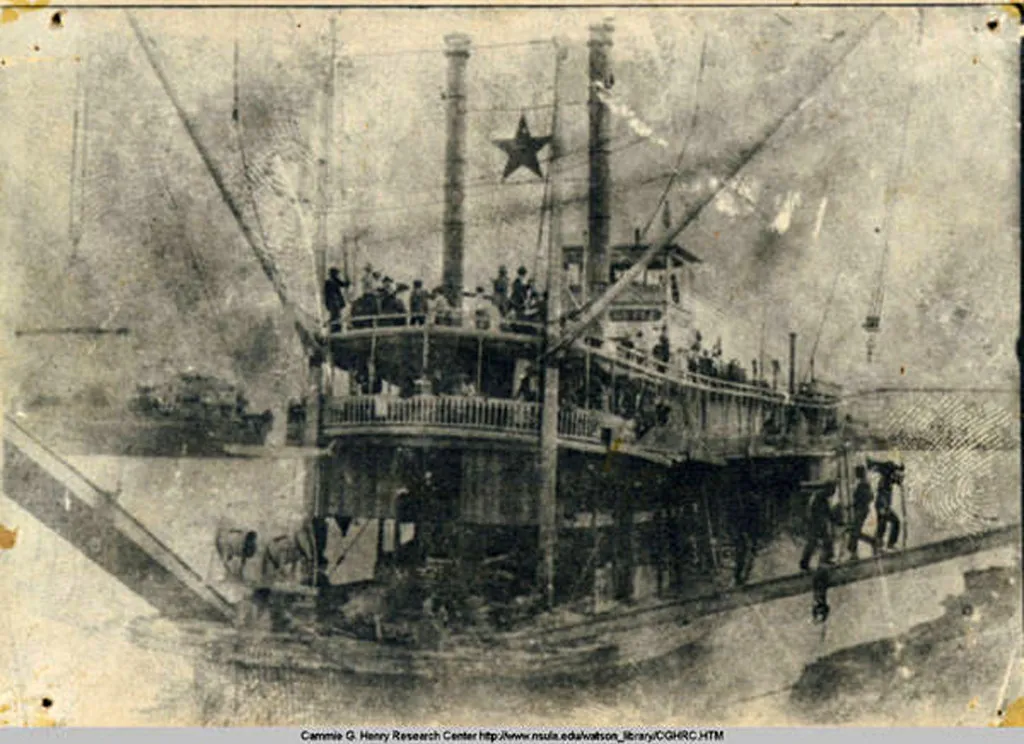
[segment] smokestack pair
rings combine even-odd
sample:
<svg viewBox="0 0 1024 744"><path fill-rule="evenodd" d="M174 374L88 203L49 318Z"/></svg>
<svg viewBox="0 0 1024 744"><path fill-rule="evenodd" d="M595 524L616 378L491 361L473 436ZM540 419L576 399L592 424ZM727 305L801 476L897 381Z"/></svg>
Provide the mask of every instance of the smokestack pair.
<svg viewBox="0 0 1024 744"><path fill-rule="evenodd" d="M613 23L606 21L591 27L589 45L589 152L590 184L588 210L588 283L595 292L605 287L610 280L610 205L609 108L602 98L614 85L611 62ZM466 135L466 90L465 73L470 51L471 39L462 33L445 36L445 54L448 59L445 179L445 201L442 281L447 298L454 307L460 307L463 287L465 167Z"/></svg>

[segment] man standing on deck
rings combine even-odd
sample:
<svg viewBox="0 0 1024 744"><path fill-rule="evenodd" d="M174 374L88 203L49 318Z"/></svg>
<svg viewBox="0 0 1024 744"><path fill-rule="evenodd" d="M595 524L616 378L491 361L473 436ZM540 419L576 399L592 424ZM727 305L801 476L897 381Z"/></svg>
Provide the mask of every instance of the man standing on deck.
<svg viewBox="0 0 1024 744"><path fill-rule="evenodd" d="M413 287L410 297L410 312L411 316L410 323L413 325L425 325L429 309L429 293L424 289L422 280L414 280Z"/></svg>
<svg viewBox="0 0 1024 744"><path fill-rule="evenodd" d="M324 302L329 315L330 331L336 332L341 330L340 319L345 306L344 290L348 285L347 281L342 280L336 267L332 267L329 271L329 278L325 281L324 292Z"/></svg>
<svg viewBox="0 0 1024 744"><path fill-rule="evenodd" d="M517 276L512 285L510 301L510 307L516 312L517 318L522 315L526 307L528 295L527 270L524 266L520 266L517 272Z"/></svg>
<svg viewBox="0 0 1024 744"><path fill-rule="evenodd" d="M901 484L902 468L891 463L886 462L873 465L880 475L875 503L878 523L874 544L875 551L896 549L901 524L892 507L892 493L894 484ZM891 524L887 544L885 540L887 530Z"/></svg>
<svg viewBox="0 0 1024 744"><path fill-rule="evenodd" d="M832 481L822 487L816 487L808 505L808 531L807 542L800 561L800 570L809 571L811 558L820 545L821 551L821 564L830 564L834 562L834 542L833 525L840 521L840 515L832 500L836 492L836 483Z"/></svg>
<svg viewBox="0 0 1024 744"><path fill-rule="evenodd" d="M492 281L493 291L493 300L503 318L507 313L509 308L509 297L510 283L506 266L503 265L499 267L498 276Z"/></svg>
<svg viewBox="0 0 1024 744"><path fill-rule="evenodd" d="M863 537L862 530L868 515L873 498L873 492L867 477L866 467L858 465L855 469L857 484L853 494L853 513L849 536L848 548L852 560L856 560L858 556L858 546Z"/></svg>

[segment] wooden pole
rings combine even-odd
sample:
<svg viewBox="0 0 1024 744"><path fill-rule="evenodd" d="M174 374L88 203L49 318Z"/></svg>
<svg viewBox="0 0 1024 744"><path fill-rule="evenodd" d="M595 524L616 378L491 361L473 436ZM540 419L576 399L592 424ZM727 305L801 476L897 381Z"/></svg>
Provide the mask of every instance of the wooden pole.
<svg viewBox="0 0 1024 744"><path fill-rule="evenodd" d="M483 338L481 334L478 334L477 339L477 359L476 364L475 387L477 394L481 394L482 378L483 356Z"/></svg>
<svg viewBox="0 0 1024 744"><path fill-rule="evenodd" d="M597 613L600 605L600 588L598 580L600 573L600 557L601 553L600 542L600 533L598 523L598 500L597 489L592 482L590 496L592 511L591 525L593 536L592 573L593 611L595 615Z"/></svg>
<svg viewBox="0 0 1024 744"><path fill-rule="evenodd" d="M336 61L336 31L335 20L332 16L330 25L331 43L329 67L324 81L320 151L317 162L316 181L317 202L316 207L317 227L314 251L317 291L319 301L318 317L323 318L327 252L329 236L328 223L330 207L330 156L333 136L334 68ZM326 571L326 532L322 529L329 502L329 485L325 472L325 462L321 457L308 461L305 474L305 485L311 516L310 533L313 538L313 586L325 586L328 582ZM328 348L326 354L313 353L309 366L309 388L313 406L307 408L308 424L305 445L315 447L321 445L326 374L333 382L333 365Z"/></svg>
<svg viewBox="0 0 1024 744"><path fill-rule="evenodd" d="M548 607L554 606L555 557L557 550L558 421L559 417L559 360L551 355L545 355L543 404L541 413L540 468L540 494L538 516L541 556L540 577ZM559 332L559 319L561 315L562 277L562 251L560 189L562 151L559 116L560 99L558 90L562 67L568 51L564 45L555 41L556 62L554 80L554 104L552 126L550 173L550 222L548 256L546 317L546 346L555 343Z"/></svg>
<svg viewBox="0 0 1024 744"><path fill-rule="evenodd" d="M330 53L329 68L325 77L322 101L322 122L320 152L316 162L317 166L317 215L315 250L315 263L317 286L321 309L324 305L324 298L323 294L327 271L326 266L329 238L329 216L331 203L330 182L331 157L333 146L333 114L335 94L336 36L336 23L333 15L330 20Z"/></svg>

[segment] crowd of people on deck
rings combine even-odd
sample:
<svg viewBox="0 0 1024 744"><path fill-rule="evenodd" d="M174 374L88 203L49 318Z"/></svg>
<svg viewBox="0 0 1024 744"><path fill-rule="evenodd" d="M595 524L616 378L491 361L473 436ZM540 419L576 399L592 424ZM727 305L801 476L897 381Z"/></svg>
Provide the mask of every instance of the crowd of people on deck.
<svg viewBox="0 0 1024 744"><path fill-rule="evenodd" d="M474 327L480 330L498 330L519 333L537 334L545 321L547 295L537 289L525 266L519 266L513 279L505 266L500 266L488 290L478 285L474 292L463 292L458 312L442 286L429 291L420 278L411 284L399 283L367 263L356 289L335 267L331 267L324 289L324 302L328 312L330 332L340 332L345 324L352 328L436 325ZM699 375L731 382L749 384L768 389L777 387L780 368L778 360L771 360L770 384L765 369L759 369L757 359L751 362L750 372L735 358L725 362L721 339L707 347L700 332L696 330L693 343L680 355L673 353L666 324L662 326L652 346L639 330L633 336L614 339L620 354L667 372L671 365Z"/></svg>
<svg viewBox="0 0 1024 744"><path fill-rule="evenodd" d="M777 360L772 360L772 383L763 377L766 370L760 370L760 374L757 360L752 360L749 375L746 368L735 358L724 362L721 338L710 348L703 346L703 338L700 332L696 331L693 343L685 352L685 357L677 363L689 372L726 381L753 385L767 389L776 387L781 366ZM638 330L634 337L625 337L617 339L618 347L627 358L634 354L638 359L651 360L660 371L665 372L672 365L675 358L672 351L667 326L663 325L655 343L648 350L643 332Z"/></svg>
<svg viewBox="0 0 1024 744"><path fill-rule="evenodd" d="M483 330L506 330L523 333L535 333L545 319L546 295L537 289L525 266L518 267L515 279L510 279L506 266L500 266L489 291L478 285L473 292L463 292L459 298L451 297L442 286L429 291L420 278L411 284L399 283L367 263L356 292L335 266L331 268L324 287L324 298L330 332L340 332L346 320L355 328L434 324L441 325L468 325ZM453 300L459 300L462 312L456 312ZM402 299L408 292L408 300Z"/></svg>

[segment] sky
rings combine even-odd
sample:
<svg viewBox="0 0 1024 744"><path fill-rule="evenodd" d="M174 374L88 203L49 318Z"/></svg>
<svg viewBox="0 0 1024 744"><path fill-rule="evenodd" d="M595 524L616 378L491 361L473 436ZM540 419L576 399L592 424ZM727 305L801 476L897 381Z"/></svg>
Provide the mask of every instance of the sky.
<svg viewBox="0 0 1024 744"><path fill-rule="evenodd" d="M766 357L786 360L789 331L798 332L801 371L815 348L815 373L856 389L877 385L1014 386L1019 307L1017 52L1014 20L995 8L857 9L621 9L615 12L612 240L625 241L649 221L677 164L668 199L673 220L698 214L677 241L702 258L701 291L725 314L738 347L724 352L747 361L764 338ZM589 25L608 14L581 10L250 10L139 10L134 15L215 170L272 257L294 302L317 313L312 248L318 222L314 182L333 41L336 68L330 148L329 262L357 269L369 261L401 282L440 280L445 87L444 34L461 31L473 37L468 80L466 286L485 283L499 264L539 269L538 228L544 182L522 169L503 183L504 155L491 141L512 136L523 113L535 137L551 133L555 36L570 46L559 91L565 146L563 240L580 245L586 226L586 43ZM303 359L281 307L121 10L72 9L56 27L49 11L26 12L0 28L0 167L3 355L9 387L22 395L117 396L188 365L246 384L256 405L279 407L301 387ZM130 326L131 336L88 339L14 337L13 328L81 325ZM882 268L885 293L874 362L866 363L864 320ZM75 146L76 109L86 132ZM71 152L86 153L76 172Z"/></svg>

